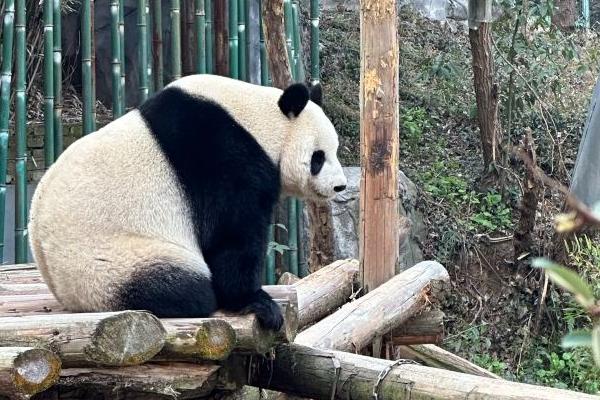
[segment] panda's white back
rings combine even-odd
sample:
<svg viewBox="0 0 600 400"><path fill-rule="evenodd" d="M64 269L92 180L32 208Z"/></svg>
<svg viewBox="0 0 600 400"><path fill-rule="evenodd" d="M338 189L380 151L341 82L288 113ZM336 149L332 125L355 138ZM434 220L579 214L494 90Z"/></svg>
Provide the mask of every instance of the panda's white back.
<svg viewBox="0 0 600 400"><path fill-rule="evenodd" d="M34 195L30 213L29 234L34 257L46 281L60 300L72 308L84 310L110 309L111 305L105 303L110 293L120 282L128 278L129 270L122 270L161 253L160 242L172 243L190 251L192 257L202 257L194 238L188 210L183 200L182 194L169 165L147 129L138 111L134 110L97 131L77 141L67 149L42 178ZM91 302L81 293L98 294Z"/></svg>

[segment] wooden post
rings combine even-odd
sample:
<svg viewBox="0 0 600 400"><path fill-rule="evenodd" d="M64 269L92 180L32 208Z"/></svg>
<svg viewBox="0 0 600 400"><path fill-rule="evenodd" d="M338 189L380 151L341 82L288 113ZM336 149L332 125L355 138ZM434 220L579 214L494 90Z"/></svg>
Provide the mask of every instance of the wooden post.
<svg viewBox="0 0 600 400"><path fill-rule="evenodd" d="M360 137L361 141L360 230L359 251L361 279L364 289L368 291L373 289L390 279L395 273L399 249L398 174L399 126L398 57L399 51L397 35L397 6L395 0L362 0L360 12L361 26L360 118Z"/></svg>

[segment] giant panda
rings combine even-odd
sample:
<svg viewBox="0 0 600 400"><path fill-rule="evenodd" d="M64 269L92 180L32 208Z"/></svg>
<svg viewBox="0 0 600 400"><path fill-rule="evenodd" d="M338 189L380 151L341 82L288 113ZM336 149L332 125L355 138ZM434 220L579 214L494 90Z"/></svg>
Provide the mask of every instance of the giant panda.
<svg viewBox="0 0 600 400"><path fill-rule="evenodd" d="M115 311L129 309L145 309L160 317L207 317L217 309L255 313L260 324L266 329L279 330L283 321L280 311L270 296L261 289L261 270L266 252L268 228L273 209L280 196L288 195L319 200L329 199L345 188L346 178L337 157L338 139L335 129L320 107L322 95L320 87L294 83L284 91L211 75L193 75L176 80L135 109L68 147L42 178L33 196L29 229L32 252L45 281L56 298L68 309L78 312Z"/></svg>

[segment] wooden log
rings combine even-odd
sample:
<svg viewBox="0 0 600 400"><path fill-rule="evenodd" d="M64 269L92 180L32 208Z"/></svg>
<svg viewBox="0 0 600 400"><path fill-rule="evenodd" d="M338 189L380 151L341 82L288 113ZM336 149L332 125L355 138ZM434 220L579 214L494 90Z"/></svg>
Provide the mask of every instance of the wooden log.
<svg viewBox="0 0 600 400"><path fill-rule="evenodd" d="M249 384L253 386L281 391L300 396L316 399L332 399L357 400L378 398L389 400L420 399L439 400L472 399L505 400L597 400L597 396L556 389L482 377L407 363L400 363L337 351L326 351L294 344L277 346L274 361L254 358L250 369Z"/></svg>
<svg viewBox="0 0 600 400"><path fill-rule="evenodd" d="M61 364L60 359L49 350L26 347L0 347L0 396L7 396L11 399L25 399L32 395L45 390L58 381Z"/></svg>
<svg viewBox="0 0 600 400"><path fill-rule="evenodd" d="M143 365L118 368L75 368L65 369L61 372L58 384L44 394L44 398L95 399L118 399L139 400L174 398L203 398L211 394L217 385L220 366L184 363L148 363Z"/></svg>
<svg viewBox="0 0 600 400"><path fill-rule="evenodd" d="M164 345L166 333L164 328L156 317L146 312L134 311L111 313L87 313L12 317L1 318L0 327L0 346L27 346L48 348L58 354L65 366L99 365L114 366L124 366L144 363L156 355Z"/></svg>
<svg viewBox="0 0 600 400"><path fill-rule="evenodd" d="M418 315L416 315L400 326L392 331L392 341L394 345L438 344L442 342L444 335L444 326L443 322L444 314L441 310L433 310L423 312Z"/></svg>
<svg viewBox="0 0 600 400"><path fill-rule="evenodd" d="M347 304L337 311L299 334L296 338L295 343L321 348L326 348L354 352L358 351L372 342L375 337L385 335L422 309L431 299L431 293L436 284L449 279L446 269L439 263L432 261L422 262L403 272L369 293L355 301Z"/></svg>
<svg viewBox="0 0 600 400"><path fill-rule="evenodd" d="M421 362L428 366L438 368L496 379L501 379L499 376L464 359L437 346L430 344L420 344L416 345L401 346L400 353L403 358L410 358Z"/></svg>
<svg viewBox="0 0 600 400"><path fill-rule="evenodd" d="M296 283L301 280L300 278L292 273L288 272L284 272L280 277L277 283L279 285L291 285Z"/></svg>
<svg viewBox="0 0 600 400"><path fill-rule="evenodd" d="M361 178L360 185L359 252L362 286L368 293L394 276L399 255L399 223L400 219L398 203L399 139L399 75L398 62L399 48L397 26L397 6L395 0L382 0L374 1L361 0L360 15L360 117Z"/></svg>
<svg viewBox="0 0 600 400"><path fill-rule="evenodd" d="M299 327L301 328L309 324L320 320L348 301L355 292L359 268L358 260L347 259L349 260L339 260L315 272L300 280L293 285L296 289L298 294L299 322Z"/></svg>
<svg viewBox="0 0 600 400"><path fill-rule="evenodd" d="M161 322L165 328L167 333L165 343L162 349L153 360L183 361L212 360L222 360L227 358L233 349L236 343L236 334L234 330L228 322L222 319L212 318L196 318L192 319L162 319Z"/></svg>
<svg viewBox="0 0 600 400"><path fill-rule="evenodd" d="M58 314L68 312L51 293L42 293L40 294L0 294L0 317L22 316L31 315Z"/></svg>

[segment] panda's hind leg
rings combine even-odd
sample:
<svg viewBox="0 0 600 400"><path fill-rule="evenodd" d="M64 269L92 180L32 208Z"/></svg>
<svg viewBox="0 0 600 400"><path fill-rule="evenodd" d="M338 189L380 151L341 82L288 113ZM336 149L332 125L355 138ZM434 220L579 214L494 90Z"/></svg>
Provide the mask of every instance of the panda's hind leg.
<svg viewBox="0 0 600 400"><path fill-rule="evenodd" d="M117 289L116 301L121 309L136 310L147 310L159 317L208 317L217 310L217 303L210 279L192 266L179 264L165 260L152 262L137 268L135 272Z"/></svg>
<svg viewBox="0 0 600 400"><path fill-rule="evenodd" d="M117 258L113 252L114 261L129 265L129 273L110 290L112 299L113 308L124 310L147 310L159 317L207 317L216 311L217 303L211 280L211 274L206 264L201 256L178 245L157 239L136 236L124 238L112 241L119 243L114 250L122 255Z"/></svg>

